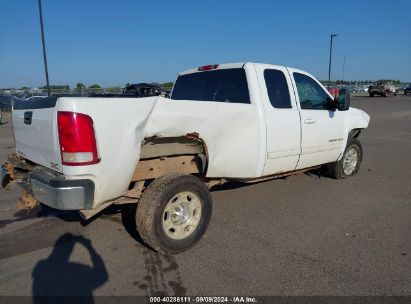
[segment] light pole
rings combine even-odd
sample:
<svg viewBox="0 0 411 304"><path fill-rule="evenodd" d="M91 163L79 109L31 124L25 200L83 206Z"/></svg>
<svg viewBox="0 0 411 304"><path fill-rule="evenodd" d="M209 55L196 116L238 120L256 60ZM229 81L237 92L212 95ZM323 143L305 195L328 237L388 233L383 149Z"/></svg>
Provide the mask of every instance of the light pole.
<svg viewBox="0 0 411 304"><path fill-rule="evenodd" d="M344 82L345 78L345 57L344 55L343 64L343 70L342 79Z"/></svg>
<svg viewBox="0 0 411 304"><path fill-rule="evenodd" d="M46 53L45 40L43 24L42 7L41 0L38 0L39 13L41 30L42 43L43 51L43 55L45 70L46 79L48 95L50 98L50 88L49 83L48 70Z"/></svg>
<svg viewBox="0 0 411 304"><path fill-rule="evenodd" d="M332 56L332 48L333 38L339 35L335 34L331 34L330 37L330 49L329 60L329 64L328 81L328 89L330 88L331 72Z"/></svg>

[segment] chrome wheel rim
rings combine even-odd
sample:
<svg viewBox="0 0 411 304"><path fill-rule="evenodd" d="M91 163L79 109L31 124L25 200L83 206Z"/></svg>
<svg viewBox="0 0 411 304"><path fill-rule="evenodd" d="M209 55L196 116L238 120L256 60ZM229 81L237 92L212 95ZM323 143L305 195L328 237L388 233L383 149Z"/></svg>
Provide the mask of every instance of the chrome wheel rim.
<svg viewBox="0 0 411 304"><path fill-rule="evenodd" d="M358 160L358 152L354 147L350 147L352 148L348 149L344 156L343 163L343 171L346 176L350 175L353 173L357 166Z"/></svg>
<svg viewBox="0 0 411 304"><path fill-rule="evenodd" d="M202 209L200 200L198 196L191 192L180 192L171 198L165 207L163 214L163 229L167 236L173 239L180 240L185 238L192 234L200 222Z"/></svg>

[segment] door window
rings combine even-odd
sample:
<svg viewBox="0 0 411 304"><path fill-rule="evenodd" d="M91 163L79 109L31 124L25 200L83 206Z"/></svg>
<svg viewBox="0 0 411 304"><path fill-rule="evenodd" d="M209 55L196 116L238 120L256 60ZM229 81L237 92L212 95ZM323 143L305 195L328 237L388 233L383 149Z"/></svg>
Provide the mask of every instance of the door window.
<svg viewBox="0 0 411 304"><path fill-rule="evenodd" d="M268 96L270 101L271 105L276 108L292 108L290 99L289 90L286 79L284 73L278 70L268 69L264 71L264 76L266 84Z"/></svg>
<svg viewBox="0 0 411 304"><path fill-rule="evenodd" d="M317 82L310 77L303 74L297 73L293 73L296 84L300 102L301 109L314 109L327 110L327 103L329 96Z"/></svg>

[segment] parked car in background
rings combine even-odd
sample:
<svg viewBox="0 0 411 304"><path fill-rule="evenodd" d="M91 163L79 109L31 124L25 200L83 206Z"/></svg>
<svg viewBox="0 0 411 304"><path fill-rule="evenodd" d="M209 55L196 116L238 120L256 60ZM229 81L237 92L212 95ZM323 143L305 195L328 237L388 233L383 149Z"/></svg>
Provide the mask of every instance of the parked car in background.
<svg viewBox="0 0 411 304"><path fill-rule="evenodd" d="M404 94L407 95L405 94L411 93L411 84L407 85L406 87L404 87L403 91L404 89Z"/></svg>
<svg viewBox="0 0 411 304"><path fill-rule="evenodd" d="M122 93L92 93L88 94L88 97L95 97L126 98L136 98L149 97L156 96L169 97L170 91L165 90L159 86L151 84L145 83L140 83L136 84L130 84L125 87Z"/></svg>
<svg viewBox="0 0 411 304"><path fill-rule="evenodd" d="M33 95L35 96L31 96L25 99L27 101L31 101L41 99L48 97L44 95Z"/></svg>
<svg viewBox="0 0 411 304"><path fill-rule="evenodd" d="M17 97L10 95L0 95L0 125L3 121L4 120L4 116L3 116L5 111L11 111L14 103L15 102L20 99L17 98Z"/></svg>
<svg viewBox="0 0 411 304"><path fill-rule="evenodd" d="M13 105L16 101L20 101L21 99L15 96L9 95L0 95L0 109L4 111L11 111Z"/></svg>
<svg viewBox="0 0 411 304"><path fill-rule="evenodd" d="M382 83L378 83L375 85L370 85L368 89L369 96L372 97L375 95L386 97L391 94L395 96L397 95L397 90L395 86L390 82L383 83L381 82Z"/></svg>
<svg viewBox="0 0 411 304"><path fill-rule="evenodd" d="M151 84L145 83L140 83L136 84L131 84L126 86L123 91L123 94L128 96L131 97L140 97L161 96L166 96L167 92L159 86Z"/></svg>
<svg viewBox="0 0 411 304"><path fill-rule="evenodd" d="M50 96L56 97L86 97L89 95L85 93L52 93L53 94Z"/></svg>

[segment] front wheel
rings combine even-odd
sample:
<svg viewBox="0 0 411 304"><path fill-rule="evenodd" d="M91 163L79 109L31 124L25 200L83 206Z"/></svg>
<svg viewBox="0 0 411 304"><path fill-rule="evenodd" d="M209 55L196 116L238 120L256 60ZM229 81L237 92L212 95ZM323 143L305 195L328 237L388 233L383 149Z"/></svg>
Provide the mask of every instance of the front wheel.
<svg viewBox="0 0 411 304"><path fill-rule="evenodd" d="M144 192L137 206L136 222L138 231L143 240L153 249L165 254L176 254L184 251L195 245L203 236L210 222L212 210L212 201L210 193L203 181L193 175L171 174L154 180L147 188Z"/></svg>
<svg viewBox="0 0 411 304"><path fill-rule="evenodd" d="M326 175L332 178L340 179L355 175L358 171L362 161L363 155L362 145L358 139L354 138L349 138L347 144L346 148L341 159L337 162L325 165L325 171Z"/></svg>

